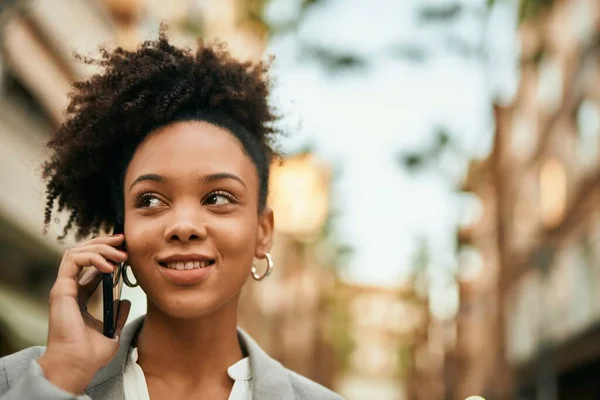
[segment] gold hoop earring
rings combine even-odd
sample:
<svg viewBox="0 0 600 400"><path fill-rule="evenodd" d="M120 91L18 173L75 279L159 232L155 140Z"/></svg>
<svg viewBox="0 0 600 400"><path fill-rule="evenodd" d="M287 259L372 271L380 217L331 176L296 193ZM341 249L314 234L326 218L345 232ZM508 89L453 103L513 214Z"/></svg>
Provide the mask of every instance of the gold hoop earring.
<svg viewBox="0 0 600 400"><path fill-rule="evenodd" d="M269 276L274 267L274 264L271 256L268 252L266 253L265 254L265 258L267 262L267 268L266 272L262 275L259 275L257 272L256 266L252 265L251 273L254 280L259 281L263 280L264 279L268 276Z"/></svg>
<svg viewBox="0 0 600 400"><path fill-rule="evenodd" d="M127 269L128 265L124 263L122 265L122 270L121 274L122 274L123 281L127 287L134 288L138 286L139 286L139 283L137 281L134 283L132 283L128 276Z"/></svg>

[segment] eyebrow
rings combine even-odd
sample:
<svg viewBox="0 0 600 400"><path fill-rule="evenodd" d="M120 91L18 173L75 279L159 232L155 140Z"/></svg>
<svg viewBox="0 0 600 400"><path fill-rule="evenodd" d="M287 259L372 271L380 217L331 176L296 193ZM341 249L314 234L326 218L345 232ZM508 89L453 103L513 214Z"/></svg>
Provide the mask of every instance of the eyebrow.
<svg viewBox="0 0 600 400"><path fill-rule="evenodd" d="M245 188L247 186L246 185L242 179L238 176L234 174L222 172L220 173L216 173L207 175L201 178L201 182L205 184L211 183L217 181L231 179L235 180L242 184Z"/></svg>
<svg viewBox="0 0 600 400"><path fill-rule="evenodd" d="M222 172L220 173L215 173L204 176L199 180L204 184L206 184L214 182L228 179L232 179L237 181L245 187L247 186L242 179L238 176L234 174ZM155 174L143 174L136 178L129 187L129 191L137 184L144 181L151 181L161 183L165 183L167 179L161 175Z"/></svg>
<svg viewBox="0 0 600 400"><path fill-rule="evenodd" d="M151 181L160 183L164 183L166 180L163 176L156 174L145 174L138 176L132 183L129 188L130 191L136 184L137 184L144 181Z"/></svg>

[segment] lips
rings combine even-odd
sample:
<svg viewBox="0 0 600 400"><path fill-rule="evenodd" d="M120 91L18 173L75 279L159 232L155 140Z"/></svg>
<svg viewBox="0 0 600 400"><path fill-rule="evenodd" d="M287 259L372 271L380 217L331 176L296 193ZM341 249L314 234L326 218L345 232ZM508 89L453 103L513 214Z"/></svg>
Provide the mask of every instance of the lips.
<svg viewBox="0 0 600 400"><path fill-rule="evenodd" d="M158 262L163 267L176 270L188 270L205 268L210 266L214 264L214 260L205 260L201 261L195 260L197 261L180 261Z"/></svg>
<svg viewBox="0 0 600 400"><path fill-rule="evenodd" d="M198 284L208 279L212 274L215 269L215 259L207 255L193 254L184 255L178 254L162 258L157 260L161 268L159 268L161 275L171 282L177 285L193 285Z"/></svg>
<svg viewBox="0 0 600 400"><path fill-rule="evenodd" d="M205 254L173 254L168 256L160 258L157 260L160 266L168 269L181 271L201 269L209 267L215 264L215 259Z"/></svg>

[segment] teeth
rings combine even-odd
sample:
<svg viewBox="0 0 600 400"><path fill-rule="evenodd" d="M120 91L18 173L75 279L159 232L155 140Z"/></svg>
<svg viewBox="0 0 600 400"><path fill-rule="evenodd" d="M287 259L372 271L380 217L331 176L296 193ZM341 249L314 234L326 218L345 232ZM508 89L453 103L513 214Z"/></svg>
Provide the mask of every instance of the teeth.
<svg viewBox="0 0 600 400"><path fill-rule="evenodd" d="M164 264L167 268L179 270L189 270L207 267L208 266L212 264L208 261L190 261L186 262L172 262Z"/></svg>

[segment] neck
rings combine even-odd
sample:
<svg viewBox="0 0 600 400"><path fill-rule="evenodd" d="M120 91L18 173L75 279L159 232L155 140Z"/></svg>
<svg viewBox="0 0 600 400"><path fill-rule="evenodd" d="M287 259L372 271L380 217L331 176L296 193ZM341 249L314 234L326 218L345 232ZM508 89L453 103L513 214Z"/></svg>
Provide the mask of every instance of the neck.
<svg viewBox="0 0 600 400"><path fill-rule="evenodd" d="M186 378L196 383L207 380L227 378L226 371L228 367L244 357L237 337L237 308L238 300L236 296L215 313L210 315L195 319L181 319L172 317L166 314L149 301L147 314L137 342L138 354L138 363L147 375L178 377Z"/></svg>

